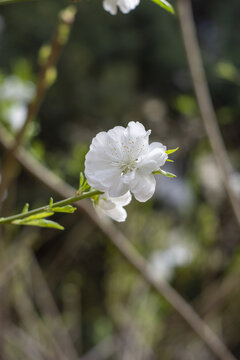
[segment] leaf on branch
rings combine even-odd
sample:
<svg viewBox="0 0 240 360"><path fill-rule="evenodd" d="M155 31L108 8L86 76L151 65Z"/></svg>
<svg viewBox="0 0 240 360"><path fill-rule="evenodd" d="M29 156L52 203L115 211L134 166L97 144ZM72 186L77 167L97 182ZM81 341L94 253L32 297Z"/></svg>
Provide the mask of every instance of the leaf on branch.
<svg viewBox="0 0 240 360"><path fill-rule="evenodd" d="M66 206L59 207L55 207L51 208L52 211L57 212L70 213L74 213L77 208L70 205L66 205Z"/></svg>
<svg viewBox="0 0 240 360"><path fill-rule="evenodd" d="M84 184L85 180L85 178L83 172L80 172L79 185L79 191L81 189Z"/></svg>
<svg viewBox="0 0 240 360"><path fill-rule="evenodd" d="M172 14L175 14L175 11L171 4L166 0L151 0L161 7Z"/></svg>
<svg viewBox="0 0 240 360"><path fill-rule="evenodd" d="M84 174L82 173L84 172L80 172L79 185L78 192L81 193L82 193L86 190L90 188L89 184L88 184Z"/></svg>
<svg viewBox="0 0 240 360"><path fill-rule="evenodd" d="M161 169L158 170L153 172L153 174L158 174L169 177L174 178L176 178L176 175L169 172L167 172Z"/></svg>
<svg viewBox="0 0 240 360"><path fill-rule="evenodd" d="M16 225L25 225L42 227L49 228L53 228L61 230L65 230L63 229L65 228L56 222L49 220L43 219L27 220L28 218L25 219L12 221L14 222L11 222Z"/></svg>
<svg viewBox="0 0 240 360"><path fill-rule="evenodd" d="M169 159L165 160L169 162L174 162L174 160Z"/></svg>
<svg viewBox="0 0 240 360"><path fill-rule="evenodd" d="M53 215L55 213L52 211L45 211L34 215L30 215L30 216L23 218L25 219L15 220L16 221L29 221L41 219L48 217ZM13 223L15 223L14 221Z"/></svg>
<svg viewBox="0 0 240 360"><path fill-rule="evenodd" d="M26 203L23 208L22 213L27 213L29 209L29 205L30 204Z"/></svg>
<svg viewBox="0 0 240 360"><path fill-rule="evenodd" d="M180 148L178 147L174 149L172 149L166 150L165 153L169 155L170 154L171 154L175 152Z"/></svg>
<svg viewBox="0 0 240 360"><path fill-rule="evenodd" d="M51 196L49 203L49 208L52 208L53 202L53 198Z"/></svg>

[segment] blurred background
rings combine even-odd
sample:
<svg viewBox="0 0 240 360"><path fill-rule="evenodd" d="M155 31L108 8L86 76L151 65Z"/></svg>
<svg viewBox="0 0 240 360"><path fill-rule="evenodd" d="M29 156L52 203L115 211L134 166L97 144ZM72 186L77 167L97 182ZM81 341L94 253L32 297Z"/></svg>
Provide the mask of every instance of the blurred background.
<svg viewBox="0 0 240 360"><path fill-rule="evenodd" d="M139 121L152 130L151 141L160 141L169 148L181 147L172 157L175 163L168 163L163 169L178 174L175 180L158 175L156 193L148 203L133 202L127 207L128 217L125 223L116 225L147 260L155 278L167 280L196 310L211 327L225 342L236 358L240 358L240 262L239 231L221 181L202 123L192 88L177 16L172 16L150 1L142 0L140 5L128 15L111 16L103 10L101 0L81 0L69 40L64 49L41 107L36 117L27 129L25 147L32 156L74 187L78 186L79 172L84 170L84 157L96 132L107 130L117 125L126 126L129 121ZM102 232L82 213L55 215L55 219L65 226L64 232L52 229L6 226L1 230L0 273L0 359L24 359L147 360L152 359L171 360L211 360L215 358L206 346L164 299L152 289L131 266ZM21 128L27 113L27 106L34 96L37 76L45 45L50 42L57 25L59 11L71 3L63 0L53 1L40 1L0 6L0 124L13 135ZM239 24L240 5L238 0L213 0L209 2L193 0L193 10L209 85L222 134L235 171L231 179L232 186L240 200L240 69ZM33 208L47 204L53 193L17 164L15 179L6 193L2 213L6 215L19 212L27 200ZM4 150L1 146L1 165L4 158Z"/></svg>

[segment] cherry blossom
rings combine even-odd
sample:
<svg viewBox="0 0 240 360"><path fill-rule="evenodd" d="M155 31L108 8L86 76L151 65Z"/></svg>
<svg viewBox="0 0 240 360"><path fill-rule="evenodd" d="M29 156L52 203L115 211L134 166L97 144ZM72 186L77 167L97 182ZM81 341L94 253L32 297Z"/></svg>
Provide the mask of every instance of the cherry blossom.
<svg viewBox="0 0 240 360"><path fill-rule="evenodd" d="M121 11L121 12L125 14L130 12L132 10L138 5L139 5L140 0L104 0L103 3L103 5L104 9L112 15L116 15L117 13L117 8L118 6Z"/></svg>
<svg viewBox="0 0 240 360"><path fill-rule="evenodd" d="M154 142L149 145L149 140L150 130L146 131L144 127L141 123L131 121L127 127L117 126L107 132L99 132L92 141L89 152L87 153L85 163L85 174L89 185L100 191L107 192L110 197L121 197L130 190L138 201L144 202L151 198L155 190L156 182L153 172L159 170L165 163L168 157L165 146L158 142Z"/></svg>
<svg viewBox="0 0 240 360"><path fill-rule="evenodd" d="M127 213L125 209L122 207L128 205L131 201L132 197L129 191L127 193L120 197L111 198L107 193L100 195L97 203L95 206L96 210L100 217L106 216L106 215L116 221L121 222L125 221L127 217Z"/></svg>

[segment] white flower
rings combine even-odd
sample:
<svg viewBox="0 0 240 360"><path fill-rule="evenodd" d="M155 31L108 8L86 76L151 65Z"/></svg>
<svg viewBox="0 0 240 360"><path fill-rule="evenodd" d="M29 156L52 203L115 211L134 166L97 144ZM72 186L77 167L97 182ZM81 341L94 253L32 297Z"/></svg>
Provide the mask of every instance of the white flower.
<svg viewBox="0 0 240 360"><path fill-rule="evenodd" d="M117 7L125 14L130 12L132 10L139 4L140 0L104 0L103 2L103 6L106 11L107 11L112 15L116 15L117 13Z"/></svg>
<svg viewBox="0 0 240 360"><path fill-rule="evenodd" d="M129 191L121 197L117 197L113 198L109 197L108 193L105 193L99 196L99 198L98 202L96 206L96 209L100 217L106 215L116 221L121 222L125 221L127 216L127 211L122 207L128 205L131 201L132 197Z"/></svg>
<svg viewBox="0 0 240 360"><path fill-rule="evenodd" d="M110 197L118 197L123 195L130 190L138 201L144 202L151 198L155 190L156 182L152 172L158 170L167 161L166 147L159 142L155 142L149 145L149 140L150 130L146 131L143 125L138 122L130 122L126 128L119 126L115 127L107 132L100 132L93 140L89 151L86 156L85 165L85 174L89 185L103 192L108 192Z"/></svg>
<svg viewBox="0 0 240 360"><path fill-rule="evenodd" d="M16 102L11 106L5 109L7 110L3 111L4 116L11 126L14 131L18 131L23 125L25 121L27 114L27 106L25 103L21 102Z"/></svg>

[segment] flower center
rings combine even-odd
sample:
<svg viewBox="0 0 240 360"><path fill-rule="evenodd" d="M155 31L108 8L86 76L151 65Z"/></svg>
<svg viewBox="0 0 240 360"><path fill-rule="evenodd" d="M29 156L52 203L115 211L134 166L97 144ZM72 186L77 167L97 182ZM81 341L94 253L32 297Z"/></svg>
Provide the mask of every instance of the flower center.
<svg viewBox="0 0 240 360"><path fill-rule="evenodd" d="M138 159L130 161L129 161L126 163L122 164L121 168L122 172L122 175L124 175L128 172L131 172L135 170L137 163L137 161Z"/></svg>

